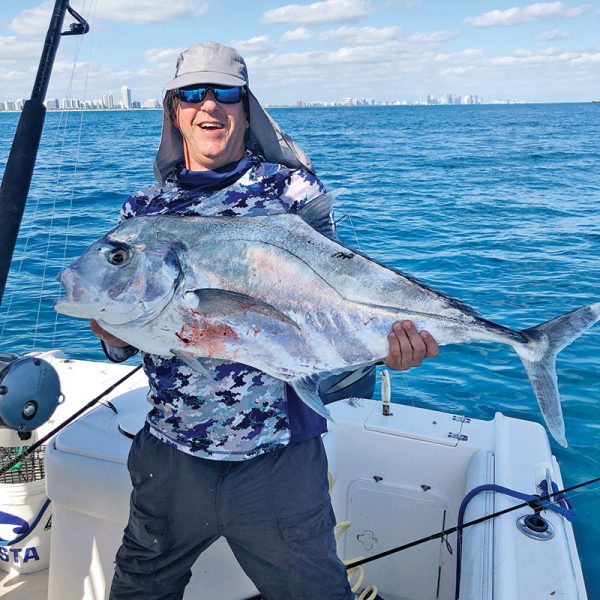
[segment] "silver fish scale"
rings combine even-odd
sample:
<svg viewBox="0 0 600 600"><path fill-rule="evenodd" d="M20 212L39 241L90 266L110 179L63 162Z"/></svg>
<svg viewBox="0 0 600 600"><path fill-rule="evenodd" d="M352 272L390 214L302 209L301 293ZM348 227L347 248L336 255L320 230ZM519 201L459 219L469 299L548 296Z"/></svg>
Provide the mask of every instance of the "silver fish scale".
<svg viewBox="0 0 600 600"><path fill-rule="evenodd" d="M566 445L556 374L556 354L600 318L600 303L581 308L527 330L516 331L483 319L471 308L395 270L386 267L317 232L306 222L326 223L331 210L330 199L323 195L300 210L298 214L228 218L194 217L183 219L167 216L145 217L141 223L126 223L111 234L115 242L131 241L147 249L162 243L180 257L181 283L169 305L154 319L128 333L126 324L111 332L151 353L183 352L189 357L219 358L250 365L270 375L289 382L303 401L322 415L329 414L315 393L318 377L369 364L386 357L388 350L387 335L394 321L411 319L419 330L427 329L440 344L480 341L494 341L510 345L521 358L549 428L559 443Z"/></svg>
<svg viewBox="0 0 600 600"><path fill-rule="evenodd" d="M131 239L130 230L135 230L143 245L151 245L154 240L177 240L183 245L182 262L185 278L180 297L195 290L209 288L234 292L262 301L288 317L298 326L295 330L276 320L259 317L252 310L252 326L260 331L260 335L247 330L248 315L230 315L220 320L204 313L213 326L233 326L236 337L219 346L219 353L208 356L249 363L272 375L288 380L325 371L334 371L384 358L388 348L386 335L395 319L410 319L431 330L440 343L485 339L505 342L503 333L455 307L452 302L396 272L355 253L317 232L296 215L276 215L267 217L241 217L233 219L202 217L179 218L166 216L148 217L132 222L123 224L118 237ZM163 317L174 325L182 320L186 311L203 309L187 301L183 309L175 303ZM186 345L184 350L203 353L203 349Z"/></svg>

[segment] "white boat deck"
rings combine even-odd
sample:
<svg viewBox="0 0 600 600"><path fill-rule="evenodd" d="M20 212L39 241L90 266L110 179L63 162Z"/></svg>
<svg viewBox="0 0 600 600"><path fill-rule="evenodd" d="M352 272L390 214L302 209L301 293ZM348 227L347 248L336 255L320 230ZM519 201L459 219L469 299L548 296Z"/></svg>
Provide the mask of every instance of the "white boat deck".
<svg viewBox="0 0 600 600"><path fill-rule="evenodd" d="M6 573L2 573L0 580L0 598L7 598L7 600L46 600L48 587L48 569L33 573L23 574L13 571Z"/></svg>
<svg viewBox="0 0 600 600"><path fill-rule="evenodd" d="M330 405L336 422L324 437L333 479L332 500L338 522L350 521L349 529L337 544L341 557L348 559L371 555L436 532L455 522L460 501L475 486L490 482L533 494L548 472L559 486L563 486L560 471L541 425L497 415L491 422L395 404L388 416L382 414L381 403L363 399L352 399ZM63 551L50 555L51 575L47 569L30 574L0 572L0 598L11 600L105 600L110 586L114 557L128 516L130 484L125 462L131 441L121 431L135 431L143 423L146 411L145 384L140 375L109 395L118 413L101 406L88 412L56 437L46 450L46 490L52 502L52 546ZM515 525L515 515L511 513L464 532L461 596L465 600L537 600L554 597L582 600L587 599L571 525L557 514L545 514L557 534L549 541L538 541L522 534ZM374 584L386 600L427 598L454 599L456 556L443 544L434 542L365 566L365 585ZM240 569L224 540L218 540L195 566L185 598L199 599L199 590L210 589L214 598L236 600L256 594L255 588ZM70 360L54 356L68 398L76 399L84 388L88 399L99 391L90 382L106 383L124 374L124 366ZM517 500L487 493L472 501L465 516L466 520L516 505ZM449 543L456 548L456 536L449 536Z"/></svg>

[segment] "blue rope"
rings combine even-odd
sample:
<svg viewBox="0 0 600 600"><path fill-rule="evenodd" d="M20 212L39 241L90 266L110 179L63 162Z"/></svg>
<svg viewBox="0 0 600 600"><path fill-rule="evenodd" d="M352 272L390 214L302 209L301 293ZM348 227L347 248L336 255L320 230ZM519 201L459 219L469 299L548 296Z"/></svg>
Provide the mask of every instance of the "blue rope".
<svg viewBox="0 0 600 600"><path fill-rule="evenodd" d="M537 512L541 510L548 510L556 512L571 522L576 515L571 503L568 499L565 494L557 495L554 499L549 498L547 482L545 480L538 484L543 493L541 496L526 494L495 484L485 484L474 488L466 495L461 504L458 515L457 532L457 556L455 600L459 600L461 573L462 545L462 527L464 520L464 515L468 504L475 496L481 492L487 491L498 492L526 502ZM558 488L557 484L552 481L552 491L557 492Z"/></svg>
<svg viewBox="0 0 600 600"><path fill-rule="evenodd" d="M38 514L34 520L29 527L16 538L11 541L5 540L0 537L0 547L4 547L13 545L18 543L27 537L36 527L42 517L46 511L50 504L50 500L46 499Z"/></svg>

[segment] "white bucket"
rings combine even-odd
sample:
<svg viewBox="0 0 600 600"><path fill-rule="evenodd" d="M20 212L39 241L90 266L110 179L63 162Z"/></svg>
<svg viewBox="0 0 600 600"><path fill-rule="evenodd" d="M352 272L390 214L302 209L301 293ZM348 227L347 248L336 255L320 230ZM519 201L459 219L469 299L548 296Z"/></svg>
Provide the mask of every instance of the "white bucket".
<svg viewBox="0 0 600 600"><path fill-rule="evenodd" d="M43 507L47 499L45 488L45 479L36 481L10 484L0 484L0 538L10 542L22 536L19 531L24 531L31 526ZM21 540L13 544L0 546L0 570L7 572L13 570L22 573L30 573L48 568L50 555L51 506L48 506L36 526Z"/></svg>

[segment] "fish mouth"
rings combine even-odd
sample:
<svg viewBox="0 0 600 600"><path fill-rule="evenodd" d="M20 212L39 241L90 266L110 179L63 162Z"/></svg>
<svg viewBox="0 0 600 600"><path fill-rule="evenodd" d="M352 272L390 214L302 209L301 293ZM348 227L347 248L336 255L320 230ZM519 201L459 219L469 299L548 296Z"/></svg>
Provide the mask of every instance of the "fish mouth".
<svg viewBox="0 0 600 600"><path fill-rule="evenodd" d="M94 318L98 316L98 307L97 303L83 303L70 298L64 298L55 301L54 308L56 312L69 316L84 318Z"/></svg>

